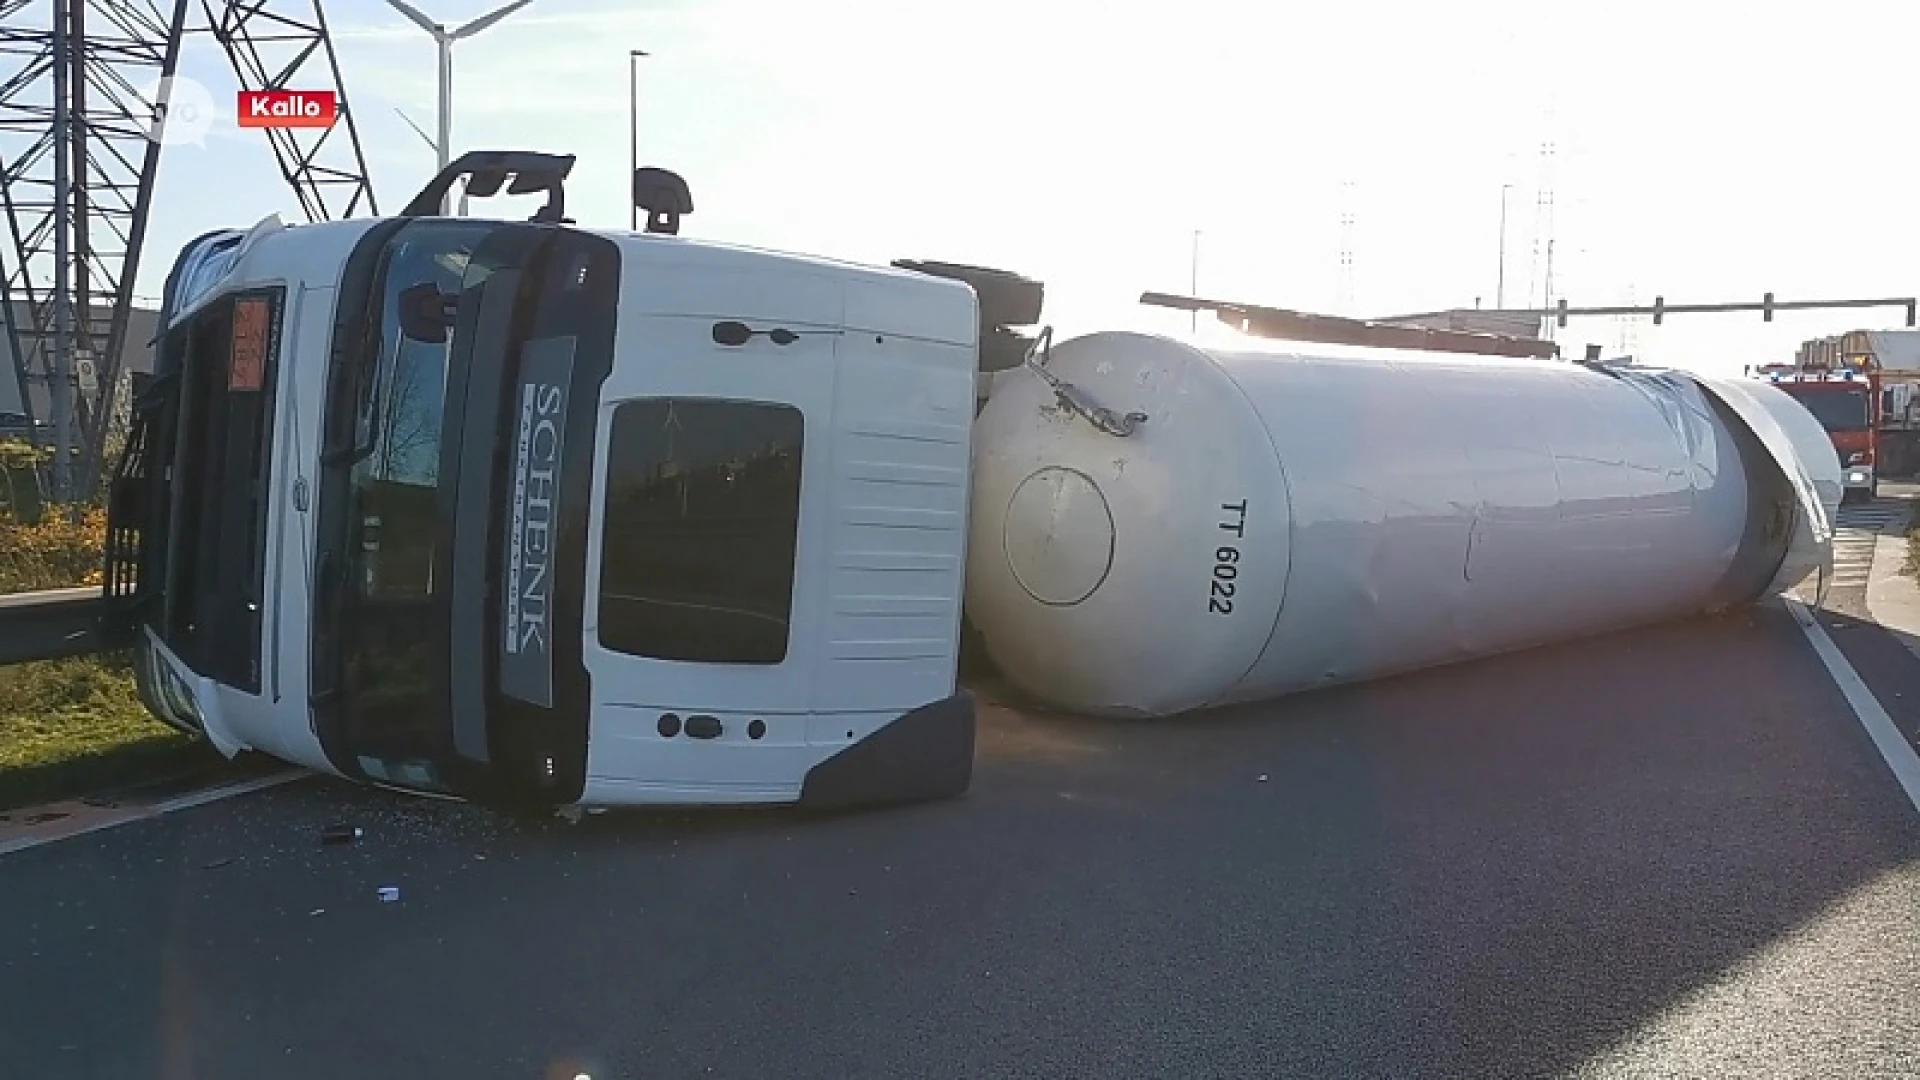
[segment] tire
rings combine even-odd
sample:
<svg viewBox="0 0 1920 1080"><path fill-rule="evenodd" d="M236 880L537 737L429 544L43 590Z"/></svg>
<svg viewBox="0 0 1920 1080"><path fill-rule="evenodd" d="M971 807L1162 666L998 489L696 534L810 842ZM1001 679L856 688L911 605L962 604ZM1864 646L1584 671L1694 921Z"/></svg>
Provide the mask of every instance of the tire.
<svg viewBox="0 0 1920 1080"><path fill-rule="evenodd" d="M973 289L978 299L982 327L1013 326L1030 326L1039 323L1044 300L1044 286L1040 282L1009 271L983 267L932 261L896 260L891 264L897 268L967 283Z"/></svg>

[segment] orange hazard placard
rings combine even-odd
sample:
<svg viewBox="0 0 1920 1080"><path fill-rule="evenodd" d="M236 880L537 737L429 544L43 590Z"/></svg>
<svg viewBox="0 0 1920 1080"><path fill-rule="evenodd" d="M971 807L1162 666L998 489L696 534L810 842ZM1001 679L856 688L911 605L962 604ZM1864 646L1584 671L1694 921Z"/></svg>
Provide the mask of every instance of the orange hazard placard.
<svg viewBox="0 0 1920 1080"><path fill-rule="evenodd" d="M243 297L235 302L229 367L228 390L256 392L261 390L270 328L270 306L267 297Z"/></svg>

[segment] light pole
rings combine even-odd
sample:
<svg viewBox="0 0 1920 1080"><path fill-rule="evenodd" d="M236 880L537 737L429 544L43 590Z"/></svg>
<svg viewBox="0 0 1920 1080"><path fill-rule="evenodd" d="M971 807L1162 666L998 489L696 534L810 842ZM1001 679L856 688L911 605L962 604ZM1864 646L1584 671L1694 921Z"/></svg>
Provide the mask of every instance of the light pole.
<svg viewBox="0 0 1920 1080"><path fill-rule="evenodd" d="M1504 280L1505 258L1507 249L1506 240L1506 227L1508 200L1507 196L1513 185L1505 183L1501 190L1501 197L1499 233L1499 256L1496 295L1496 309L1504 309Z"/></svg>
<svg viewBox="0 0 1920 1080"><path fill-rule="evenodd" d="M534 0L515 0L450 31L404 0L386 0L390 5L433 37L437 47L438 70L437 163L436 175L450 163L451 134L452 46L454 42L473 36L494 25L514 12L530 4ZM442 214L447 210L443 198Z"/></svg>
<svg viewBox="0 0 1920 1080"><path fill-rule="evenodd" d="M634 49L629 52L630 97L629 126L630 157L628 175L625 185L629 190L630 214L630 231L638 231L638 206L632 195L633 175L638 169L637 129L638 117L638 59L650 55L641 50Z"/></svg>
<svg viewBox="0 0 1920 1080"><path fill-rule="evenodd" d="M1194 230L1192 235L1190 255L1190 286L1189 297L1198 298L1198 265L1201 230ZM1190 310L1190 334L1197 336L1197 310Z"/></svg>

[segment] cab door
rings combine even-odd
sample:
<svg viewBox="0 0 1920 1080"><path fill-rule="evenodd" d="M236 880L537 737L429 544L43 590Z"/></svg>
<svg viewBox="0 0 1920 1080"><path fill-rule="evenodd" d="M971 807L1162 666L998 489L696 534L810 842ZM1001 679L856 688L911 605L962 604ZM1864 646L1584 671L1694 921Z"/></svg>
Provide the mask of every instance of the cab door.
<svg viewBox="0 0 1920 1080"><path fill-rule="evenodd" d="M598 444L606 448L596 485L588 570L587 645L596 701L699 713L805 714L811 707L811 670L819 661L818 636L805 631L821 622L826 566L821 556L829 534L833 408L839 329L798 320L697 316L640 316L620 325L617 363L603 390Z"/></svg>

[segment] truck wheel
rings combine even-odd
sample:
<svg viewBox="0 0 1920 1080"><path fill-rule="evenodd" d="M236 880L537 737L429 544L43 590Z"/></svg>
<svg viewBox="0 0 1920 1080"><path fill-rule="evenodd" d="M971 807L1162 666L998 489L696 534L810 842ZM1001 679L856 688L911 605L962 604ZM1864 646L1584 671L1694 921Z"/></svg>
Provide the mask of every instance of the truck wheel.
<svg viewBox="0 0 1920 1080"><path fill-rule="evenodd" d="M1030 326L1039 322L1044 298L1044 288L1042 283L1012 272L998 269L933 261L894 260L893 267L967 283L972 287L978 299L982 326Z"/></svg>

